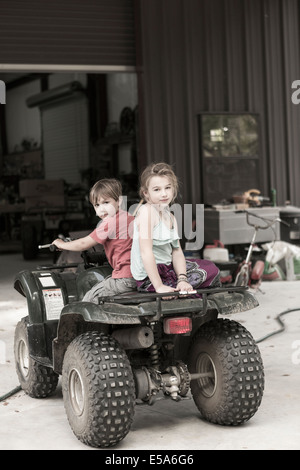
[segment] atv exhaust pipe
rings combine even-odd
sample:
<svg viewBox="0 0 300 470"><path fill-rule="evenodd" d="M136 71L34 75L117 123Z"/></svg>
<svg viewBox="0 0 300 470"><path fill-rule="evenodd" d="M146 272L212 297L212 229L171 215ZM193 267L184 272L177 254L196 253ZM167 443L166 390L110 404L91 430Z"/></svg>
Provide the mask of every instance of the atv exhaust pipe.
<svg viewBox="0 0 300 470"><path fill-rule="evenodd" d="M122 347L126 350L133 349L142 349L150 347L154 343L154 338L152 329L146 326L138 326L140 327L129 328L116 330L112 333L112 337L117 340Z"/></svg>

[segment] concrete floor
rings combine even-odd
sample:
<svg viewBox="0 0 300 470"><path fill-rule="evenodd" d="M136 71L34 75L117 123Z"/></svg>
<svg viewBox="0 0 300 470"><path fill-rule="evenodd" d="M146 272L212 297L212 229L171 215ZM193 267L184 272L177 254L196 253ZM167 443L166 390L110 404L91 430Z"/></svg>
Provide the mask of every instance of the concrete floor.
<svg viewBox="0 0 300 470"><path fill-rule="evenodd" d="M300 450L300 281L263 282L262 292L256 294L260 304L256 309L232 316L249 330L256 340L280 328L275 318L279 314L287 309L299 309L284 316L285 331L259 342L265 370L265 392L260 408L250 421L238 427L224 427L208 423L201 419L192 399L176 403L169 400L160 400L152 406L136 406L135 418L130 432L124 440L109 452L141 450L164 451L174 451L219 450ZM93 450L76 439L69 426L64 409L60 383L54 395L45 399L32 399L21 391L0 403L0 450ZM0 396L19 386L14 364L13 347L14 330L17 322L27 313L26 302L13 288L13 280L16 273L24 269L30 269L43 262L51 262L46 257L33 262L25 262L19 252L6 252L2 250L0 258Z"/></svg>

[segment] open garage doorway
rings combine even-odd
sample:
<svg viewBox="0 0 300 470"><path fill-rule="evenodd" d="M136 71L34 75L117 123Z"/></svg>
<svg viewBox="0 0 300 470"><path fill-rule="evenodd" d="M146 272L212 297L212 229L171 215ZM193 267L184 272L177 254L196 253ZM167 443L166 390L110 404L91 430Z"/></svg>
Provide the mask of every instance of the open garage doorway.
<svg viewBox="0 0 300 470"><path fill-rule="evenodd" d="M1 237L20 238L20 219L26 213L43 202L40 195L30 193L32 186L25 183L36 180L54 181L59 180L64 182L63 192L57 190L57 186L53 186L53 190L45 195L45 203L62 206L67 211L81 215L83 225L88 227L93 224L90 219L92 212L86 197L90 188L99 178L116 177L122 181L124 192L130 202L137 199L138 169L137 121L138 111L137 75L133 72L88 73L80 72L56 72L52 73L1 73L0 78L6 85L6 104L0 107L0 198L2 202L1 219Z"/></svg>

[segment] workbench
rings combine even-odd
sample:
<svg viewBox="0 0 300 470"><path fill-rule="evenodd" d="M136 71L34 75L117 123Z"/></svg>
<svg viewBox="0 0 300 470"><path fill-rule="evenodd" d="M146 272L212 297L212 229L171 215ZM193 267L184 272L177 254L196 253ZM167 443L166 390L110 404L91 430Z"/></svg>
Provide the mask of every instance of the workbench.
<svg viewBox="0 0 300 470"><path fill-rule="evenodd" d="M254 232L254 228L248 225L245 212L232 209L217 210L209 208L204 209L204 240L205 244L213 243L214 240L219 240L225 245L246 244L250 243ZM256 243L268 242L276 240L280 240L280 223L276 222L272 227L264 230L259 230L257 234ZM279 216L279 207L261 207L259 208L250 208L246 211L271 219L274 219ZM263 226L265 222L255 217L250 217L250 222Z"/></svg>

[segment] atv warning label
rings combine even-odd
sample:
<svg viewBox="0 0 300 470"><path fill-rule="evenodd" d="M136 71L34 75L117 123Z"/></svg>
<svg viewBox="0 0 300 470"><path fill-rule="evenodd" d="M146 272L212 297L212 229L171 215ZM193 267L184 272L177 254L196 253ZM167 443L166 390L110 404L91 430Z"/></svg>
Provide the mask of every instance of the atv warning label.
<svg viewBox="0 0 300 470"><path fill-rule="evenodd" d="M47 320L54 320L59 319L61 311L64 306L64 304L62 292L60 288L56 288L58 289L44 289L43 292L43 296L46 310L46 314Z"/></svg>

